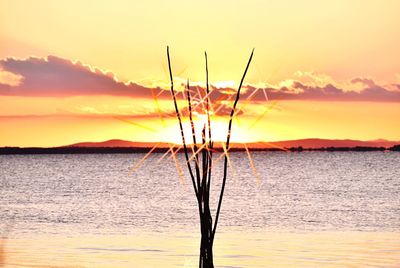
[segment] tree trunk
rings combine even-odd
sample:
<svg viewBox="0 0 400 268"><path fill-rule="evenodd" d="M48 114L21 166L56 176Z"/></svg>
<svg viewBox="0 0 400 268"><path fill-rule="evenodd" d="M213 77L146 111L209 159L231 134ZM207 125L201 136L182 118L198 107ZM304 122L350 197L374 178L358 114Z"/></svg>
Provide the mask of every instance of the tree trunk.
<svg viewBox="0 0 400 268"><path fill-rule="evenodd" d="M213 259L213 253L212 249L213 245L212 224L212 220L210 210L208 204L207 205L207 201L205 205L204 203L204 212L200 215L201 225L201 238L200 253L199 268L214 268Z"/></svg>

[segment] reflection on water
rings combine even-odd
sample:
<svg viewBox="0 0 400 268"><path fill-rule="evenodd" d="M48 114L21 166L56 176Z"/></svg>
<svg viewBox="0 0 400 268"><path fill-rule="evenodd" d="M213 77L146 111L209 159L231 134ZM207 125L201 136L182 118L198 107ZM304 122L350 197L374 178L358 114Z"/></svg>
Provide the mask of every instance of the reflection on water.
<svg viewBox="0 0 400 268"><path fill-rule="evenodd" d="M228 232L220 233L215 245L215 257L216 267L399 267L400 259L400 233L368 232L306 232L302 233L290 232L268 232L247 233L232 230ZM169 267L198 267L198 237L194 235L177 233L144 233L119 236L112 235L106 236L84 236L76 237L40 236L33 239L16 239L11 241L7 247L8 256L7 262L10 266L31 267Z"/></svg>
<svg viewBox="0 0 400 268"><path fill-rule="evenodd" d="M72 155L0 156L0 233L2 237L0 244L0 266L13 267L194 267L198 264L199 232L196 203L190 183L181 186L173 161L167 159L157 163L157 159L162 156L155 154L136 174L130 174L129 170L143 155ZM400 167L399 154L378 152L364 153L349 152L327 153L323 152L279 153L254 152L254 161L262 180L258 184L244 153L233 153L232 158L235 174L228 182L215 244L215 261L218 267L400 267ZM212 188L217 193L221 176L221 166L216 166ZM14 224L10 233L6 230L9 223ZM217 203L214 195L212 202Z"/></svg>

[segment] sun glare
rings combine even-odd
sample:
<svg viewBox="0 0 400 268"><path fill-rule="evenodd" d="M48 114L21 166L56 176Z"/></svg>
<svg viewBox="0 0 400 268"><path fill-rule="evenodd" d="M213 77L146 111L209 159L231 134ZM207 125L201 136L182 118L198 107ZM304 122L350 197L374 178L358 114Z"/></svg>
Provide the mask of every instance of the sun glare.
<svg viewBox="0 0 400 268"><path fill-rule="evenodd" d="M214 86L218 88L229 88L236 87L236 82L232 80L227 80L229 81L219 81L211 84Z"/></svg>

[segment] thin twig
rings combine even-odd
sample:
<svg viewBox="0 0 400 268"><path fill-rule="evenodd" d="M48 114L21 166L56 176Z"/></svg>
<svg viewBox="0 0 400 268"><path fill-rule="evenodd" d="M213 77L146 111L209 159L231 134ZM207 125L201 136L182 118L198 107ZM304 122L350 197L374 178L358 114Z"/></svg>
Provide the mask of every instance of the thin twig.
<svg viewBox="0 0 400 268"><path fill-rule="evenodd" d="M211 178L212 158L212 150L211 150L213 145L211 133L211 129L210 112L209 102L210 102L209 94L210 94L209 90L209 86L208 67L208 61L207 52L205 52L206 75L206 95L207 97L206 102L206 106L208 125L209 146L208 155L208 166L207 173L208 171L207 191L210 192Z"/></svg>
<svg viewBox="0 0 400 268"><path fill-rule="evenodd" d="M204 123L204 126L202 130L202 145L205 145L204 149L202 151L202 172L203 170L202 177L202 181L201 185L203 192L203 193L205 197L205 192L207 188L207 169L208 163L207 156L208 158L206 136L205 134L206 130L206 126Z"/></svg>
<svg viewBox="0 0 400 268"><path fill-rule="evenodd" d="M169 50L169 46L167 46L167 54L169 71L171 84L171 92L173 99L177 118L178 118L181 134L184 150L186 160L188 168L192 181L192 182L196 196L198 196L198 189L197 189L192 169L189 160L189 158L186 143L183 129L182 122L179 110L177 104L173 81L172 71L170 59Z"/></svg>
<svg viewBox="0 0 400 268"><path fill-rule="evenodd" d="M196 139L195 128L192 116L192 109L190 92L189 88L189 80L187 80L186 95L188 103L189 114L189 118L191 126L192 136L193 141L192 148L194 149L193 153L195 157L194 158L195 169L197 181L197 186L199 190L200 184L200 178L199 159L197 154L194 153L197 152L197 143Z"/></svg>
<svg viewBox="0 0 400 268"><path fill-rule="evenodd" d="M254 48L252 51L245 70L241 80L239 86L233 106L230 114L230 118L229 122L228 129L226 144L226 150L229 150L230 139L231 135L232 121L240 95L240 91L245 77L252 59L254 51ZM213 242L214 238L218 222L224 191L226 182L227 174L228 159L227 155L225 155L224 164L224 172L222 184L219 199L216 215L213 231L212 236L212 240Z"/></svg>

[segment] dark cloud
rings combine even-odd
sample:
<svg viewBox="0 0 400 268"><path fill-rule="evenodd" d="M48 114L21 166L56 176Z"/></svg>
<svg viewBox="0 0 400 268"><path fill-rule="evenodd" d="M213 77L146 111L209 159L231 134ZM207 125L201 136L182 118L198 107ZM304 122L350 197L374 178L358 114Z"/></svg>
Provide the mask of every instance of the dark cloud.
<svg viewBox="0 0 400 268"><path fill-rule="evenodd" d="M97 69L93 69L80 63L48 55L47 59L37 58L30 58L22 60L9 58L0 61L0 69L23 77L19 85L13 86L0 83L0 95L64 97L84 95L102 95L123 96L139 98L152 98L152 89L133 83L127 84L117 81L111 73L105 73ZM400 102L400 90L394 91L379 85L371 79L363 78L354 78L350 82L363 88L359 91L353 91L330 84L319 86L310 85L304 82L296 81L285 87L276 87L256 88L248 85L243 88L241 99L251 99L255 101L265 101L265 92L270 100L307 100L330 101L366 101L389 102ZM233 99L237 89L226 88L211 87L212 92L209 96L214 103L224 105L224 100ZM153 88L153 92L160 98L170 99L170 91L157 88ZM198 87L191 87L192 91L204 93L204 88ZM390 87L400 89L400 85L396 84ZM230 110L225 108L220 111Z"/></svg>
<svg viewBox="0 0 400 268"><path fill-rule="evenodd" d="M361 83L364 87L359 91L351 91L342 89L330 84L328 84L322 87L316 86L311 86L298 82L293 82L291 88L286 87L276 88L271 87L263 88L257 88L249 86L247 88L247 92L241 98L249 98L252 93L253 95L252 100L257 101L261 101L265 100L264 90L270 100L305 100L328 101L360 101L383 102L400 102L400 91L392 91L378 85L372 80L368 79L357 78L350 81L353 83Z"/></svg>
<svg viewBox="0 0 400 268"><path fill-rule="evenodd" d="M125 84L117 81L111 73L104 73L97 69L93 70L87 66L85 66L79 62L75 63L68 60L53 56L48 56L47 59L37 58L30 58L22 60L10 58L4 60L0 60L0 65L3 70L23 76L21 84L15 87L8 85L0 84L0 95L25 96L34 96L63 97L85 95L105 95L122 96L151 98L152 94L150 89L134 83ZM161 92L160 97L169 97L169 92ZM156 87L157 93L160 93L160 89Z"/></svg>

